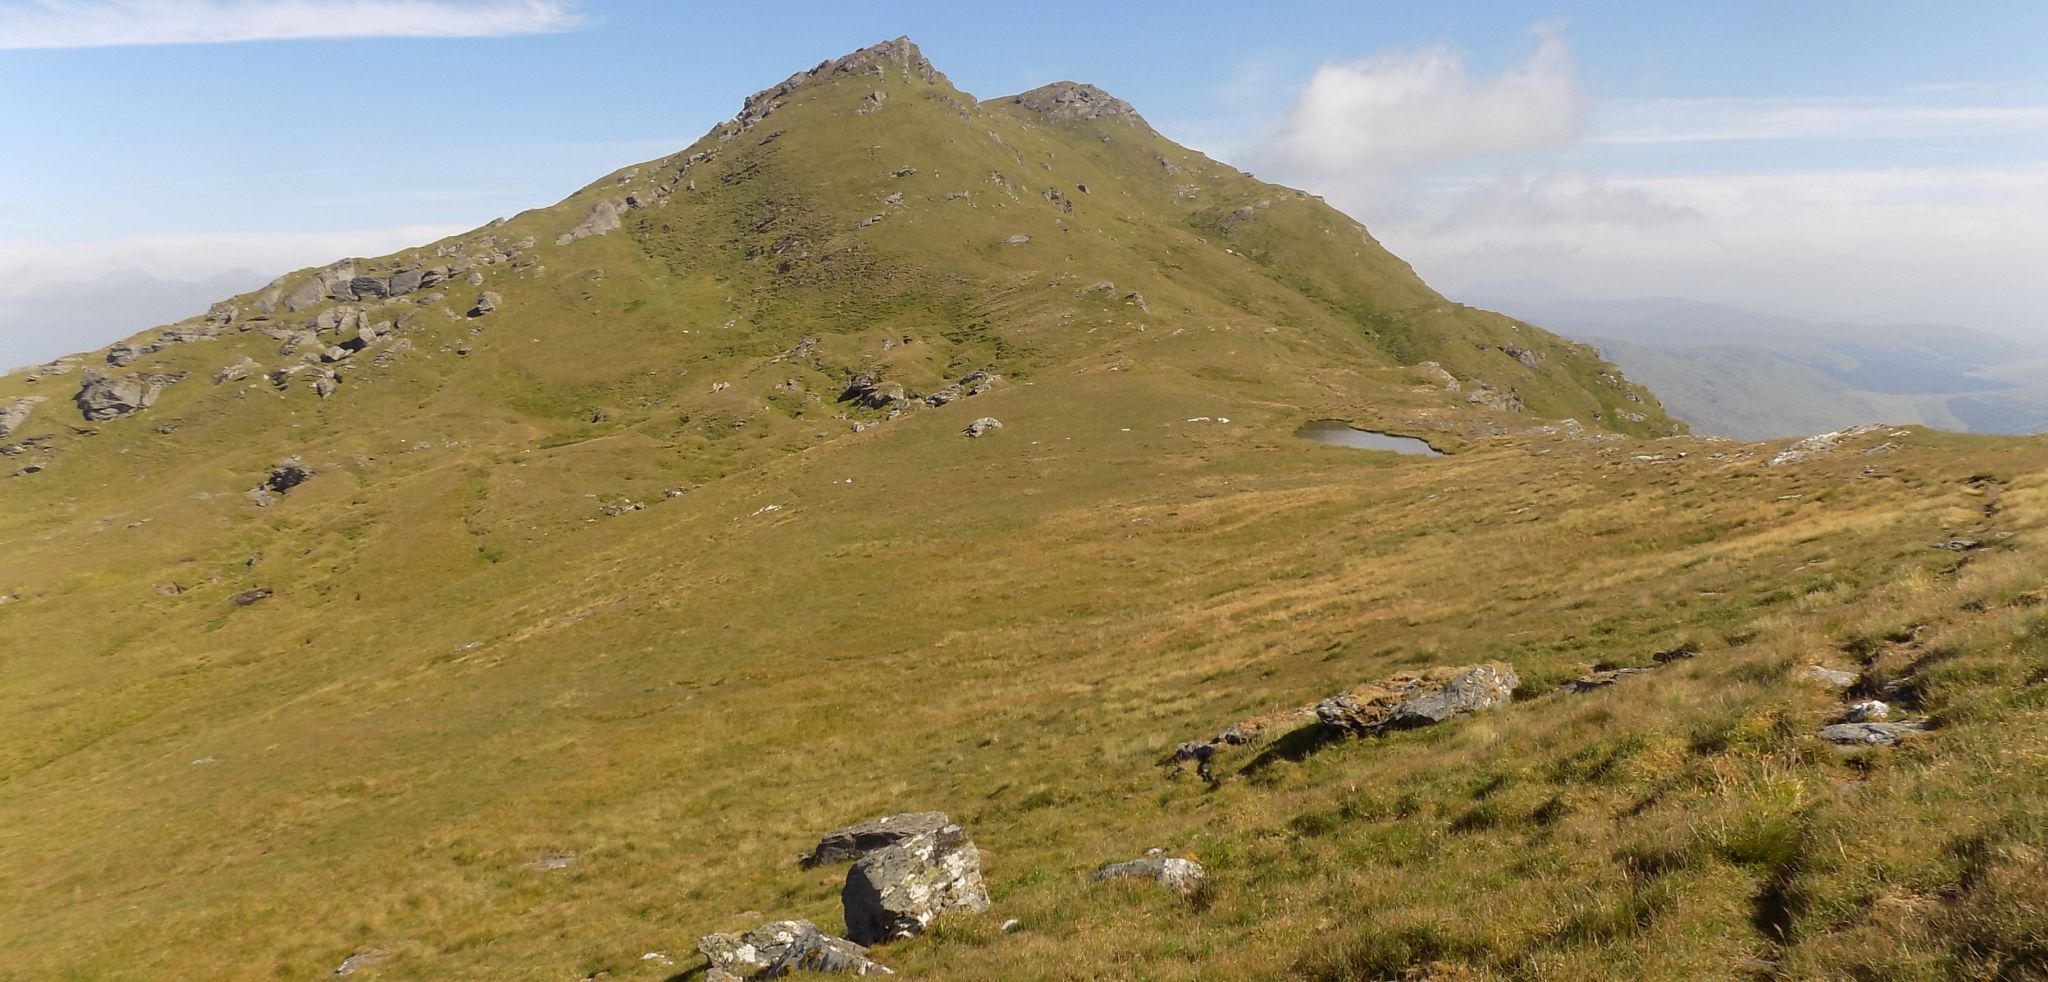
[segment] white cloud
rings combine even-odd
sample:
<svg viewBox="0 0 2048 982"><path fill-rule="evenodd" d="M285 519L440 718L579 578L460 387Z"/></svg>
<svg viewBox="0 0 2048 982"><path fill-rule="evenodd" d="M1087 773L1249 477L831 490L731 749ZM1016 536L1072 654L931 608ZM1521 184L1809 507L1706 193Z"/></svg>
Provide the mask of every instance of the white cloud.
<svg viewBox="0 0 2048 982"><path fill-rule="evenodd" d="M1507 174L1464 191L1436 224L1438 232L1478 229L1529 229L1592 224L1642 228L1659 228L1703 217L1697 209L1664 201L1642 186L1621 184L1597 175L1578 171L1529 175Z"/></svg>
<svg viewBox="0 0 2048 982"><path fill-rule="evenodd" d="M1577 140L1585 130L1589 111L1568 46L1554 30L1539 26L1537 47L1527 61L1493 77L1475 77L1458 51L1444 46L1381 55L1359 61L1327 63L1318 69L1261 155L1261 164L1278 172L1320 178L1393 180L1420 169L1462 159L1561 146Z"/></svg>
<svg viewBox="0 0 2048 982"><path fill-rule="evenodd" d="M1847 138L1907 139L1981 136L2005 134L2048 134L2048 105L1971 105L1933 104L1895 99L1863 100L1821 100L1774 98L1621 99L1601 104L1601 123L1591 142L1609 144L1649 144Z"/></svg>
<svg viewBox="0 0 2048 982"><path fill-rule="evenodd" d="M574 0L17 0L0 4L0 49L37 49L351 38L450 38L497 37L569 31L588 25L588 20Z"/></svg>
<svg viewBox="0 0 2048 982"><path fill-rule="evenodd" d="M1605 298L1684 296L1825 321L1956 323L2037 338L2048 335L2048 281L2038 275L2039 257L2048 251L2048 167L1887 168L1607 177L1595 201L1650 201L1686 216L1668 223L1617 221L1600 205L1578 211L1555 205L1549 177L1509 178L1442 195L1427 217L1382 223L1374 231L1435 285L1452 295L1528 296L1539 286L1557 295Z"/></svg>

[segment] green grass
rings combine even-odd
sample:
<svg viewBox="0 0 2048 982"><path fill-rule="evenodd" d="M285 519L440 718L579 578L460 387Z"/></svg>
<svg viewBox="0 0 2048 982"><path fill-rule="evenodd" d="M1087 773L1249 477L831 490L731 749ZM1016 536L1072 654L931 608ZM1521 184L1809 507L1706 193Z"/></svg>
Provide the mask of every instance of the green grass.
<svg viewBox="0 0 2048 982"><path fill-rule="evenodd" d="M697 936L791 916L837 927L839 869L799 870L794 857L828 828L894 811L944 808L982 847L995 909L877 953L906 977L1871 977L2023 977L2040 974L2048 608L2039 605L2048 454L2038 443L1899 430L1803 465L1765 469L1770 449L1647 434L1669 426L1650 401L1634 439L1573 439L1536 426L1626 403L1587 351L1437 298L1339 214L1116 123L1058 125L895 76L804 89L670 200L609 235L552 246L598 195L646 185L657 164L491 230L503 242L534 234L542 272L486 268L505 308L473 325L422 307L410 355L353 367L334 400L204 378L246 352L272 366L276 342L250 333L169 349L141 367L193 371L147 414L76 433L56 398L22 432L53 437L50 468L0 485L0 635L0 869L16 902L0 909L0 976L316 978L362 947L394 953L375 978L660 978L694 967ZM1220 787L1168 778L1155 762L1180 741L1406 668L1510 660L1526 681L1513 707L1445 726L1267 759L1253 746L1219 759ZM1804 665L1868 663L1941 728L1896 750L1840 755L1813 739L1842 698L1803 680ZM835 395L867 364L921 389L985 366L1007 377L990 393L855 432ZM1209 866L1202 902L1088 882L1089 871L1156 845ZM1332 416L1427 436L1452 457L1402 460L1292 439L1300 421ZM1521 391L1531 415L1486 414L1403 363L1421 358ZM1638 666L1680 644L1703 653L1580 697L1553 688L1597 665ZM240 495L293 451L318 474L267 509ZM1962 533L1994 543L1963 563L1926 545ZM1259 199L1272 202L1223 238L1203 221ZM1151 313L1086 292L1099 279L1145 294ZM1038 196L1052 184L1089 186L1064 216ZM876 226L851 228L898 189L907 203ZM879 114L846 111L870 87L892 93ZM1537 350L1536 373L1479 343ZM979 441L957 433L981 414L1006 424ZM66 383L9 376L0 397ZM239 610L227 598L259 586L277 595ZM785 354L815 334L815 361Z"/></svg>

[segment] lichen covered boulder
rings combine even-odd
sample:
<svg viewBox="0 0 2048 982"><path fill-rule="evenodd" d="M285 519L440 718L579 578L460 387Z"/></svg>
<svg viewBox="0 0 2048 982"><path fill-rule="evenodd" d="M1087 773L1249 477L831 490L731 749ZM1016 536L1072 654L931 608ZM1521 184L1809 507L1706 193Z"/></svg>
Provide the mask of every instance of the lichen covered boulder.
<svg viewBox="0 0 2048 982"><path fill-rule="evenodd" d="M918 834L936 832L952 823L944 812L928 811L891 815L836 830L821 837L814 849L800 859L800 865L807 869L826 864L854 860Z"/></svg>
<svg viewBox="0 0 2048 982"><path fill-rule="evenodd" d="M1145 858L1106 865L1093 874L1096 882L1115 880L1149 880L1181 896L1191 896L1202 887L1206 878L1206 870L1200 863L1182 858L1166 856L1162 849L1149 849Z"/></svg>
<svg viewBox="0 0 2048 982"><path fill-rule="evenodd" d="M960 826L949 825L932 832L921 833L865 855L850 868L841 895L848 937L858 944L872 944L921 935L938 917L957 912L983 912L991 905L981 875L978 850Z"/></svg>
<svg viewBox="0 0 2048 982"><path fill-rule="evenodd" d="M866 975L894 973L869 959L863 947L824 933L808 920L788 920L768 923L739 934L712 934L699 939L698 950L710 961L706 978L766 979L802 972Z"/></svg>
<svg viewBox="0 0 2048 982"><path fill-rule="evenodd" d="M1509 702L1520 679L1512 667L1504 663L1487 663L1461 668L1439 668L1393 676L1372 682L1318 703L1315 710L1318 719L1326 725L1349 734L1370 734L1436 724L1460 715L1496 708Z"/></svg>

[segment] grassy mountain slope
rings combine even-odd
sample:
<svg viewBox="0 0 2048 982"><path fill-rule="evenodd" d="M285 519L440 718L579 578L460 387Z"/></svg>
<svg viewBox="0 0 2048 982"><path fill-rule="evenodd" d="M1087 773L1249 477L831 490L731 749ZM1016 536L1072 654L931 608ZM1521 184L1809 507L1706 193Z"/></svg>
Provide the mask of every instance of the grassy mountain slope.
<svg viewBox="0 0 2048 982"><path fill-rule="evenodd" d="M417 252L355 263L361 276L491 258L393 302L325 300L284 312L313 270L282 280L268 322L251 294L215 335L141 356L112 375L189 373L138 414L87 424L67 399L84 370L7 377L0 398L46 395L8 439L38 470L0 484L0 859L14 902L0 909L0 976L314 978L366 948L390 953L375 978L663 978L698 970L697 936L797 915L837 928L839 869L799 870L793 859L825 829L887 812L939 807L966 823L983 851L995 909L876 952L906 977L1840 976L1917 977L2038 970L2044 857L2042 536L2048 455L2038 443L1906 430L1865 432L1797 463L1766 467L1774 449L1676 436L1655 403L1580 346L1437 297L1344 216L1172 146L1104 98L974 102L897 43L821 67L677 155L608 176L562 203ZM1180 741L1408 667L1508 659L1525 679L1514 707L1425 731L1317 746L1294 740L1225 757L1215 790L1155 766ZM1813 661L1856 669L1938 730L1895 750L1839 754L1812 736L1844 703L1803 675ZM286 365L273 331L345 306L394 325L362 350L283 379L210 380L239 357ZM1088 871L1154 845L1201 859L1215 886L1197 902L1088 882ZM1454 455L1423 460L1316 445L1288 435L1319 416L1424 434ZM987 369L1004 377L989 391L897 416L837 398L868 369L912 395ZM1702 653L1585 696L1555 691L1567 678L1688 644ZM288 452L314 475L261 507L245 495ZM627 194L618 229L555 242ZM1520 399L1522 414L1466 401L1476 390ZM980 440L959 434L978 415L1004 424ZM1960 535L1985 544L1967 553L1927 548Z"/></svg>

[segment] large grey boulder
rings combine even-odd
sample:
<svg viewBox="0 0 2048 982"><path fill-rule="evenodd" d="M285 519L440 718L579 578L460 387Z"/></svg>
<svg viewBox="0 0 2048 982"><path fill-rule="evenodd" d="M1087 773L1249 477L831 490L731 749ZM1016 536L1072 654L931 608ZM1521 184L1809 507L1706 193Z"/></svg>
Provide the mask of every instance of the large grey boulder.
<svg viewBox="0 0 2048 982"><path fill-rule="evenodd" d="M392 297L407 295L421 288L424 282L425 274L422 270L404 270L393 274L387 282L387 294Z"/></svg>
<svg viewBox="0 0 2048 982"><path fill-rule="evenodd" d="M36 406L47 400L44 396L25 396L6 400L0 400L0 439L8 436L22 425L31 414Z"/></svg>
<svg viewBox="0 0 2048 982"><path fill-rule="evenodd" d="M85 376L75 401L87 421L100 422L129 415L147 408L155 403L163 388L180 380L183 376L159 374L112 378L93 372Z"/></svg>
<svg viewBox="0 0 2048 982"><path fill-rule="evenodd" d="M129 342L123 342L111 346L105 358L106 363L113 367L123 367L152 352L149 347Z"/></svg>
<svg viewBox="0 0 2048 982"><path fill-rule="evenodd" d="M801 971L861 975L894 973L869 959L863 947L824 933L808 920L790 920L769 923L739 934L711 934L699 940L698 949L710 963L707 979L722 973L726 977L744 979L775 978Z"/></svg>
<svg viewBox="0 0 2048 982"><path fill-rule="evenodd" d="M484 291L477 298L467 315L473 318L484 316L496 310L502 302L502 297L494 291Z"/></svg>
<svg viewBox="0 0 2048 982"><path fill-rule="evenodd" d="M1808 667L1808 676L1814 680L1831 687L1844 688L1855 685L1860 678L1858 674L1829 668L1818 665Z"/></svg>
<svg viewBox="0 0 2048 982"><path fill-rule="evenodd" d="M355 299L381 299L392 295L389 280L383 277L367 276L359 276L350 280L350 291Z"/></svg>
<svg viewBox="0 0 2048 982"><path fill-rule="evenodd" d="M212 376L214 384L218 385L245 379L261 372L261 366L254 359L245 356L236 362L217 371Z"/></svg>
<svg viewBox="0 0 2048 982"><path fill-rule="evenodd" d="M865 855L850 868L841 895L848 937L857 944L871 944L921 935L939 917L956 912L983 912L991 906L981 875L978 850L959 825L949 825L934 832L922 833Z"/></svg>
<svg viewBox="0 0 2048 982"><path fill-rule="evenodd" d="M893 845L915 835L936 832L952 823L944 812L927 811L892 815L835 830L821 837L813 851L800 858L800 866L807 869L826 864L853 860L879 849Z"/></svg>
<svg viewBox="0 0 2048 982"><path fill-rule="evenodd" d="M1512 666L1502 663L1489 663L1460 668L1441 668L1382 679L1319 702L1314 712L1325 725L1352 734L1369 734L1435 724L1460 715L1495 708L1508 703L1519 680Z"/></svg>
<svg viewBox="0 0 2048 982"><path fill-rule="evenodd" d="M1931 730L1926 723L1902 721L1898 722L1846 722L1823 727L1819 732L1820 738L1840 746L1892 746L1909 737L1921 734Z"/></svg>
<svg viewBox="0 0 2048 982"><path fill-rule="evenodd" d="M962 431L962 435L971 438L978 438L1000 429L1003 425L1000 420L993 417L981 417L973 421Z"/></svg>
<svg viewBox="0 0 2048 982"><path fill-rule="evenodd" d="M1093 874L1096 882L1112 880L1149 880L1179 895L1190 896L1201 888L1206 878L1206 871L1202 865L1192 860L1166 856L1161 849L1149 849L1145 858L1106 865Z"/></svg>
<svg viewBox="0 0 2048 982"><path fill-rule="evenodd" d="M566 233L556 237L557 246L565 246L575 241L595 235L601 235L621 227L620 208L613 201L605 200L594 205L579 224Z"/></svg>

